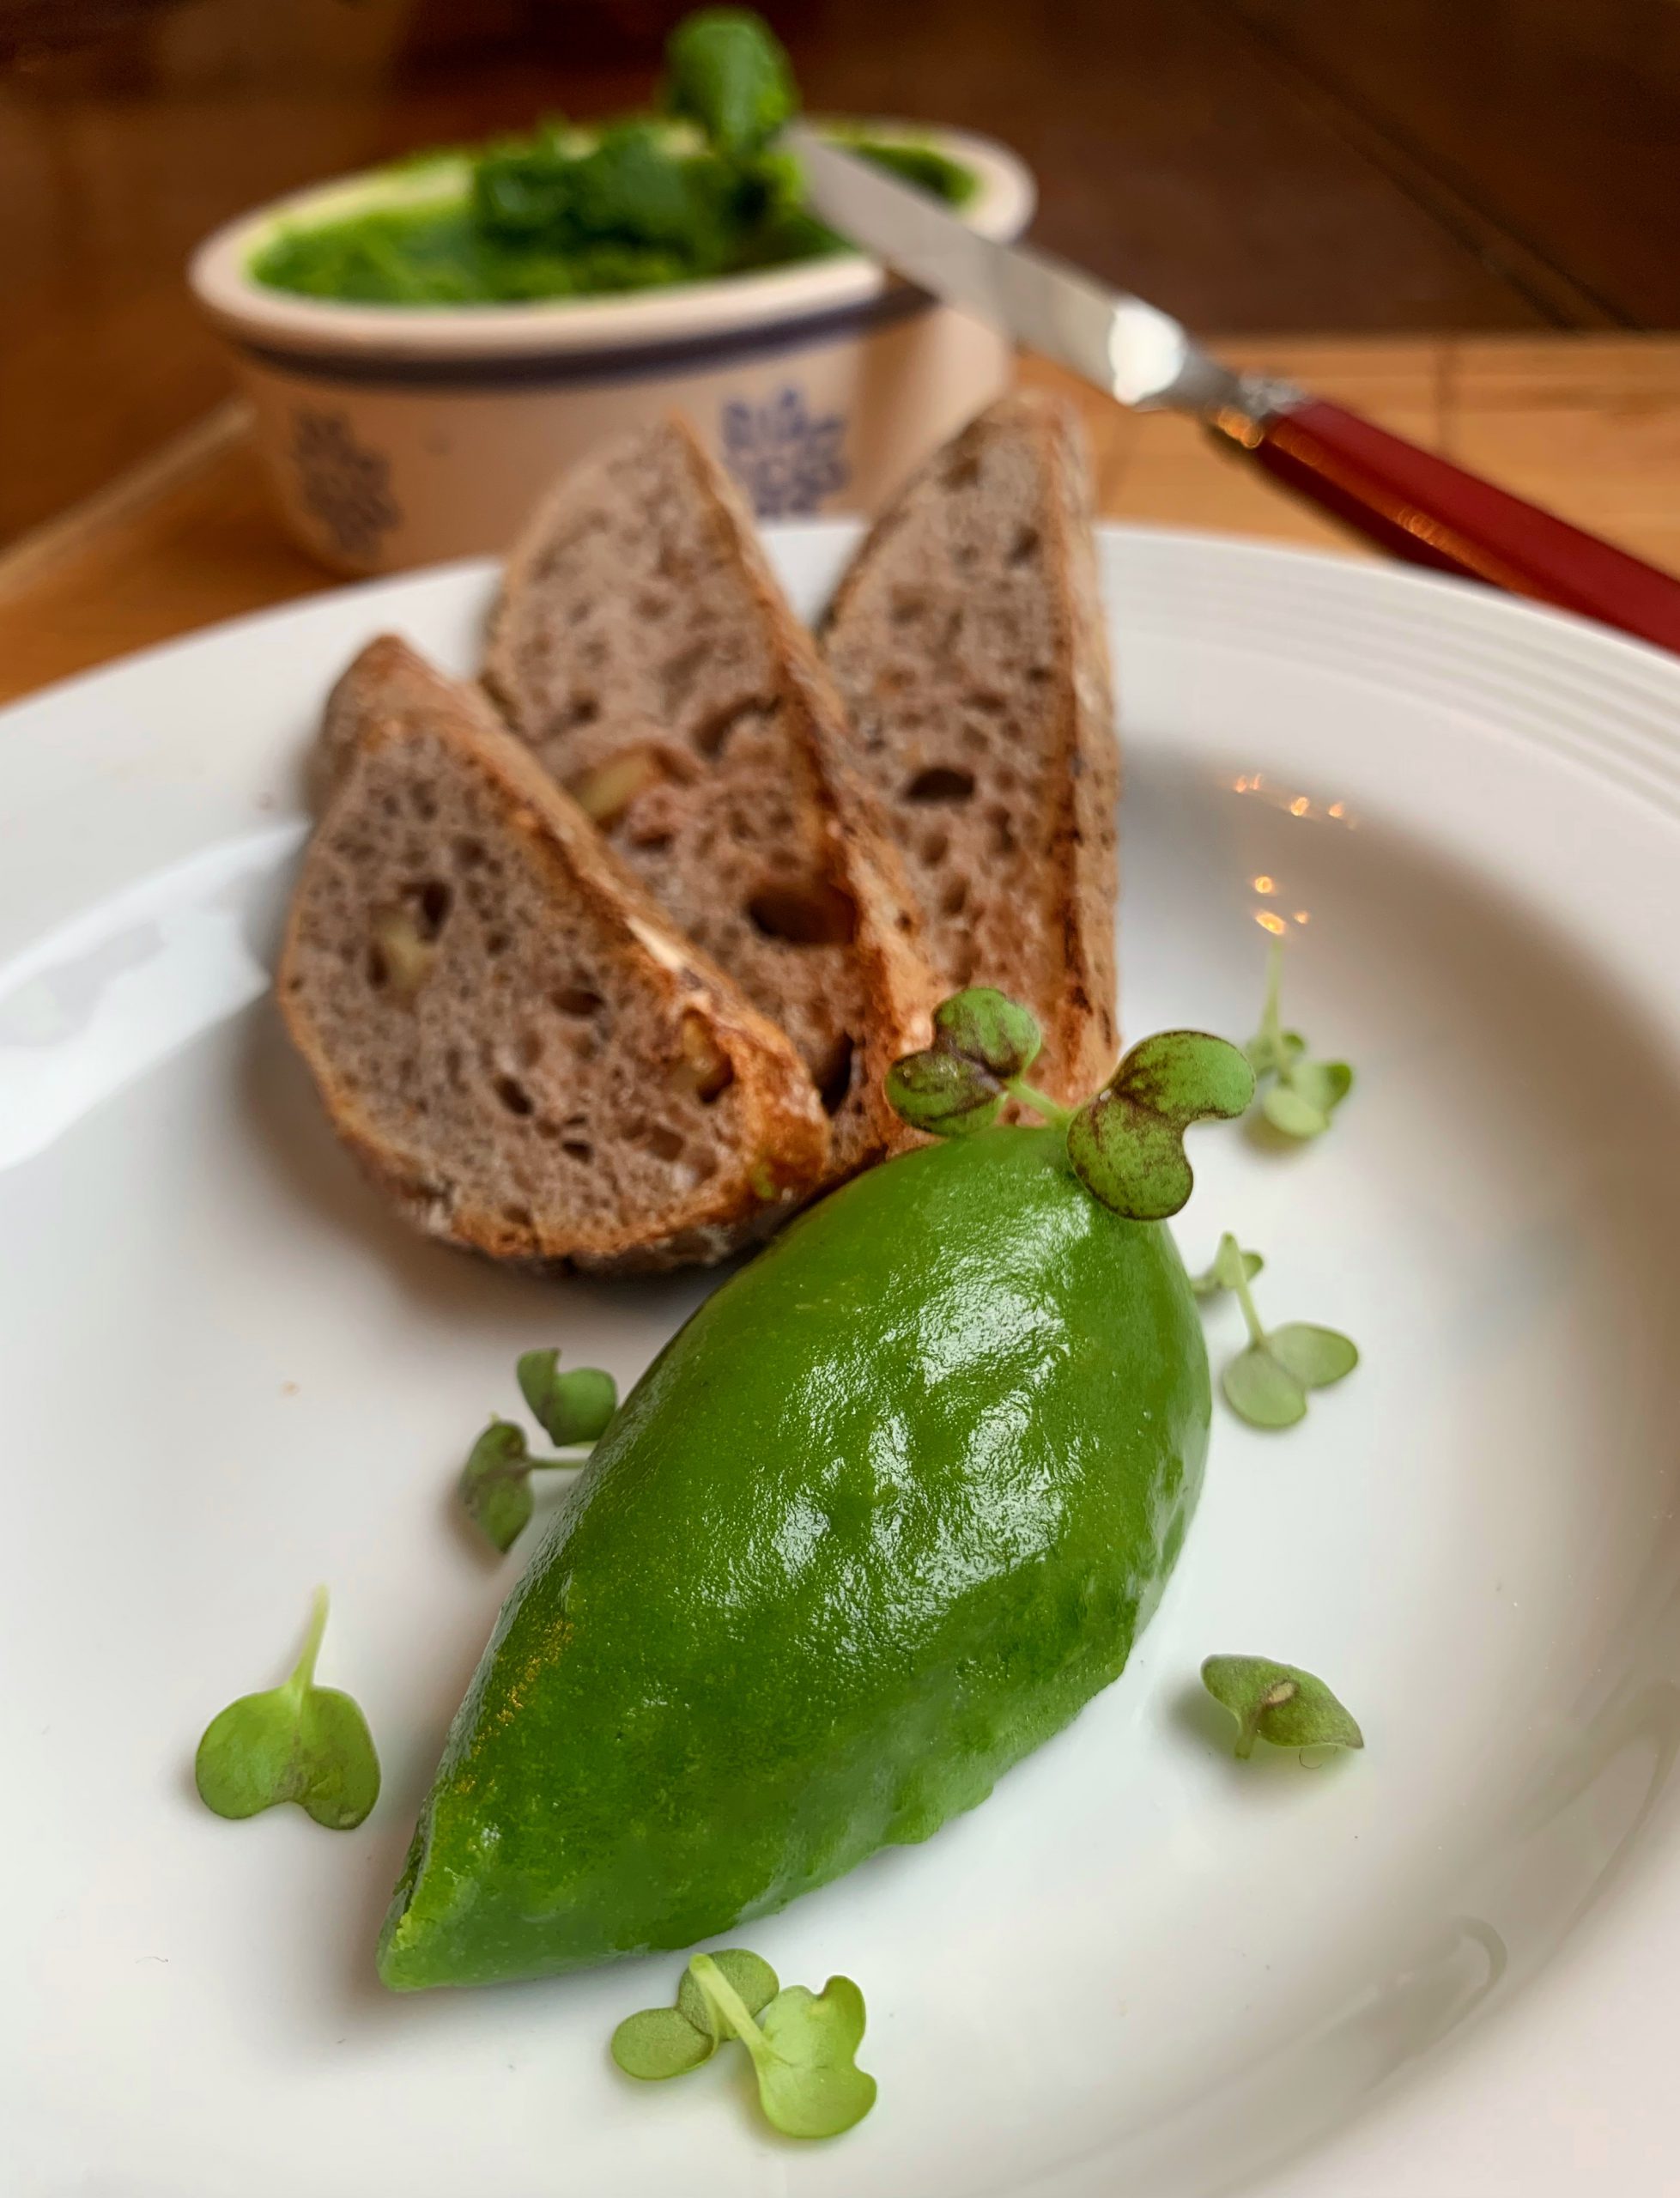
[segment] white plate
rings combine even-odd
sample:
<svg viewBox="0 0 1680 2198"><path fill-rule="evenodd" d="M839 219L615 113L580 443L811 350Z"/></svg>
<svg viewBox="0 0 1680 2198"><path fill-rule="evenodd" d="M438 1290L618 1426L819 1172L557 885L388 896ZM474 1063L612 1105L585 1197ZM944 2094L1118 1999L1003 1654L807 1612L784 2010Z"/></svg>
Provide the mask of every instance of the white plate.
<svg viewBox="0 0 1680 2198"><path fill-rule="evenodd" d="M451 1476L490 1407L510 1407L514 1351L547 1339L633 1378L703 1284L539 1286L422 1245L391 1222L332 1142L262 993L294 847L297 759L327 683L355 644L389 624L464 668L488 576L461 568L322 598L93 676L11 712L0 727L0 1382L6 1453L3 1874L12 1949L0 2181L20 2198L346 2198L627 2193L1114 2194L1161 2198L1263 2189L1295 2198L1670 2191L1680 1883L1668 1774L1677 1746L1675 1278L1680 1274L1680 665L1473 590L1248 545L1120 531L1104 543L1128 729L1124 1011L1134 1035L1170 1021L1246 1035L1260 1000L1264 910L1289 921L1289 1017L1358 1066L1356 1091L1319 1146L1278 1154L1235 1130L1201 1132L1183 1245L1199 1264L1225 1225L1267 1253L1262 1308L1349 1329L1366 1363L1291 1435L1265 1438L1219 1416L1206 1497L1178 1579L1126 1677L973 1814L745 1934L791 1980L847 1970L866 1991L879 2108L844 2144L800 2149L767 2137L721 2068L652 2091L620 2080L605 2054L614 2022L672 1989L674 1958L533 1988L394 1999L372 1979L370 1945L445 1724L515 1566L484 1562L452 1515ZM333 1837L288 1810L232 1826L192 1799L191 1749L211 1711L284 1672L318 1578L336 1594L322 1674L361 1697L385 1753L385 1794L362 1831ZM1288 1758L1239 1765L1195 1685L1199 1659L1225 1648L1274 1654L1326 1675L1365 1722L1365 1756L1313 1774ZM834 527L781 534L777 558L804 604L820 598L849 537ZM1216 1357L1236 1334L1228 1306L1209 1315Z"/></svg>

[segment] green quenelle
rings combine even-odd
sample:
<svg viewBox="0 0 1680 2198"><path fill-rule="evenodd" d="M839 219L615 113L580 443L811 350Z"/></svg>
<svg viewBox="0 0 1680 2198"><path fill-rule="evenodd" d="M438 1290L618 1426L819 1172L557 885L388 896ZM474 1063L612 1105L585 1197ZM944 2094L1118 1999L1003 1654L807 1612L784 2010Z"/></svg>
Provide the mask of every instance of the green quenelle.
<svg viewBox="0 0 1680 2198"><path fill-rule="evenodd" d="M717 1290L666 1348L627 1400L507 1606L455 1721L379 1941L379 1973L397 1989L522 1978L694 1944L835 1878L884 1845L926 1839L1118 1676L1180 1551L1201 1481L1211 1412L1208 1366L1192 1290L1165 1227L1111 1212L1073 1172L1064 1122L1044 1128L996 1126L906 1154L831 1195Z"/></svg>

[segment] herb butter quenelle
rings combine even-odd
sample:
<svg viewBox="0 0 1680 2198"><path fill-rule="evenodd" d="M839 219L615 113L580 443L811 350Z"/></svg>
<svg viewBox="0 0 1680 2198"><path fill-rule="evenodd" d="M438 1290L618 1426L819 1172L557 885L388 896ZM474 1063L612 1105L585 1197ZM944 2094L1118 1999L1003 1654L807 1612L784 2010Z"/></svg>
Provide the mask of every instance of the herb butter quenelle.
<svg viewBox="0 0 1680 2198"><path fill-rule="evenodd" d="M1119 1674L1178 1554L1199 1487L1211 1414L1208 1364L1192 1292L1163 1219L1189 1195L1181 1133L1191 1120L1240 1113L1254 1087L1241 1054L1200 1033L1172 1032L1134 1047L1099 1095L1070 1116L1023 1083L1039 1041L1030 1016L984 989L945 1003L931 1049L898 1065L889 1086L900 1113L943 1141L902 1155L828 1197L706 1302L628 1397L501 1618L452 1728L379 1942L380 1975L398 1989L525 1977L695 1942L834 1878L886 1843L920 1840L987 1795L996 1780ZM998 1123L1011 1095L1046 1117L1043 1127Z"/></svg>

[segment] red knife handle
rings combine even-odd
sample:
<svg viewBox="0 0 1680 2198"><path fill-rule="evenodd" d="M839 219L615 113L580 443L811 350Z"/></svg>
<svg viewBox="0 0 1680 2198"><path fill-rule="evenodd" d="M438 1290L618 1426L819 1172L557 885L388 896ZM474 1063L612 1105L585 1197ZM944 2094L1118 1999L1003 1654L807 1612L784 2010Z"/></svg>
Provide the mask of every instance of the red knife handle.
<svg viewBox="0 0 1680 2198"><path fill-rule="evenodd" d="M1271 476L1398 558L1489 584L1592 618L1680 653L1680 580L1331 403L1307 396L1255 418L1223 412L1211 423Z"/></svg>

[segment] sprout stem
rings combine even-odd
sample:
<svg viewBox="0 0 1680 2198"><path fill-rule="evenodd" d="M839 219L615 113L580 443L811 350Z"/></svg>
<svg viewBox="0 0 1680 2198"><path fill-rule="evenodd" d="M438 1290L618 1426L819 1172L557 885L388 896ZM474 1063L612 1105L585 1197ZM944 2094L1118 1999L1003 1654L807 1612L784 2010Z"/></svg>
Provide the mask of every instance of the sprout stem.
<svg viewBox="0 0 1680 2198"><path fill-rule="evenodd" d="M316 1665L329 1612L328 1591L323 1584L314 1590L310 1624L301 1654L286 1685L300 1697L313 1685Z"/></svg>
<svg viewBox="0 0 1680 2198"><path fill-rule="evenodd" d="M528 1455L523 1462L527 1468L533 1471L557 1469L576 1469L586 1463L592 1451L592 1446L580 1446L579 1454L568 1456L537 1457Z"/></svg>
<svg viewBox="0 0 1680 2198"><path fill-rule="evenodd" d="M1238 1241L1228 1233L1222 1241L1222 1251L1227 1244L1232 1248L1232 1287L1242 1310L1251 1345L1261 1347L1266 1341L1265 1332L1258 1315L1248 1284L1246 1264Z"/></svg>
<svg viewBox="0 0 1680 2198"><path fill-rule="evenodd" d="M1035 1111L1052 1126L1064 1126L1070 1120L1073 1110L1061 1106L1021 1078L1007 1080L1006 1088L1018 1099Z"/></svg>
<svg viewBox="0 0 1680 2198"><path fill-rule="evenodd" d="M691 1961L691 1970L703 1994L711 2001L743 2043L756 2063L771 2049L752 2014L718 1965L709 1956L699 1955Z"/></svg>

